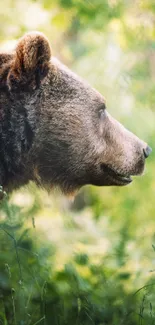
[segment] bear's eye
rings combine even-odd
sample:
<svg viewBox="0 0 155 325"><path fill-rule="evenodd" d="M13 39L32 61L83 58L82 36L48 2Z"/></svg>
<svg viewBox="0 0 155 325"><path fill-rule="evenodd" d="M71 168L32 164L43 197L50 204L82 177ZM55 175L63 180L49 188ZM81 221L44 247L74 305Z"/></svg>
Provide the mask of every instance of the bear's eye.
<svg viewBox="0 0 155 325"><path fill-rule="evenodd" d="M106 115L106 108L104 104L99 108L99 117L102 121L105 117Z"/></svg>

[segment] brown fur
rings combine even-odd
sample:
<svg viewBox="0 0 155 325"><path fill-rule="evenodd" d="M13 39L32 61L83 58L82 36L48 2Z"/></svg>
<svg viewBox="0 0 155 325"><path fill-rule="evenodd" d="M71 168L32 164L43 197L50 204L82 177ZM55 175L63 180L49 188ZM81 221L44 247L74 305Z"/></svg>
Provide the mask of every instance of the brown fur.
<svg viewBox="0 0 155 325"><path fill-rule="evenodd" d="M0 148L1 152L0 163L0 183L5 187L11 189L24 184L31 179L48 187L58 186L64 191L70 193L86 184L100 185L124 185L131 182L130 175L141 174L144 168L145 157L150 153L150 148L142 141L127 130L107 113L103 96L54 58L52 57L49 42L43 34L32 32L20 39L15 50L12 54L0 54Z"/></svg>

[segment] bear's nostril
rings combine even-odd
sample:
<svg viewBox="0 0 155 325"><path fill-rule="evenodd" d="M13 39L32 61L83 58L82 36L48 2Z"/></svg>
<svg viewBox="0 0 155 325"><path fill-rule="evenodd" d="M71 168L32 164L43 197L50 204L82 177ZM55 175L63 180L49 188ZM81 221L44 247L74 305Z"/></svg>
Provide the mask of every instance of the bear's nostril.
<svg viewBox="0 0 155 325"><path fill-rule="evenodd" d="M145 158L147 158L150 154L152 151L151 147L148 146L144 149L143 150Z"/></svg>

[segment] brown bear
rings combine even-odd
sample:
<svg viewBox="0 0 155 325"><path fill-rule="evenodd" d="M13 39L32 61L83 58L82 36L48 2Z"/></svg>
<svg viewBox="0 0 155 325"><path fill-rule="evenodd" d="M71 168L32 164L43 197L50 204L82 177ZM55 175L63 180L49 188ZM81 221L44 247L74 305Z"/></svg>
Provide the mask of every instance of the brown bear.
<svg viewBox="0 0 155 325"><path fill-rule="evenodd" d="M0 53L0 60L0 177L0 184L7 190L26 184L30 179L49 188L56 186L60 187L64 192L69 193L87 184L91 184L99 186L110 185L126 185L132 181L131 176L141 174L144 168L145 159L149 156L152 148L126 129L118 122L110 116L106 109L106 104L103 96L67 68L51 55L51 49L48 41L42 33L32 32L20 39L14 52L10 54Z"/></svg>

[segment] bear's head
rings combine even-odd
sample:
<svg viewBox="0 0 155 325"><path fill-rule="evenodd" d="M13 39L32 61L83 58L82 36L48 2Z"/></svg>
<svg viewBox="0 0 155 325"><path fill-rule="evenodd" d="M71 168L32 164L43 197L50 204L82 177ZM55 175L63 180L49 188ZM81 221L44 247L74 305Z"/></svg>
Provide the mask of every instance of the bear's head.
<svg viewBox="0 0 155 325"><path fill-rule="evenodd" d="M48 187L58 186L65 192L70 192L87 184L91 184L99 186L110 185L126 185L132 181L131 176L141 174L144 168L145 160L151 151L147 144L126 129L107 112L105 100L103 96L67 68L51 55L51 49L48 41L42 33L32 32L20 39L15 50L12 54L0 54L0 147L1 151L0 164L0 180L4 187L17 186L33 180Z"/></svg>

